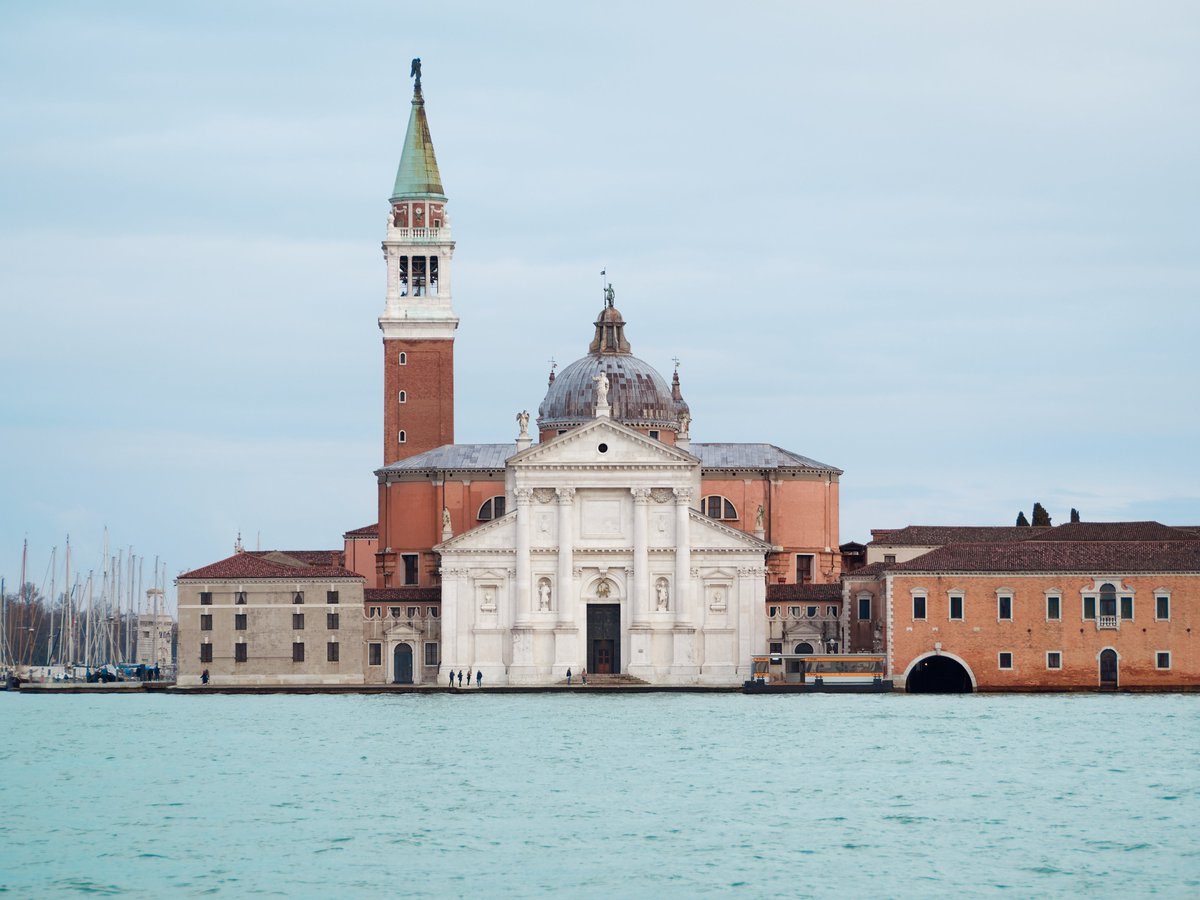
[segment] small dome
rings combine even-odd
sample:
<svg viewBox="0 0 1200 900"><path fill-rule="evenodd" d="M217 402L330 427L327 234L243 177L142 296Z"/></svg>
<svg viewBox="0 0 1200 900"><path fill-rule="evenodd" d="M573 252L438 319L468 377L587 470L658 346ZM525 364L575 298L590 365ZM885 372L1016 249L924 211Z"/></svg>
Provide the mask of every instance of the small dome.
<svg viewBox="0 0 1200 900"><path fill-rule="evenodd" d="M556 374L539 408L538 427L543 430L573 427L595 418L597 386L594 378L604 372L609 382L608 400L612 418L628 426L678 431L680 415L689 411L688 405L655 368L632 354L623 333L624 321L616 308L607 305L595 322L596 335L590 346L588 355L571 363Z"/></svg>

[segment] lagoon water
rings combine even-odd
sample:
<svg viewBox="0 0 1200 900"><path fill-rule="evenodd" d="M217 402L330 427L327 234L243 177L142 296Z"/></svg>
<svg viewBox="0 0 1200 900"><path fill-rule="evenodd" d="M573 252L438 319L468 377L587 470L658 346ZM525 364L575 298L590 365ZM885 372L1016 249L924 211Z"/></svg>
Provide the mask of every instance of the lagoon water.
<svg viewBox="0 0 1200 900"><path fill-rule="evenodd" d="M0 693L0 889L20 898L94 893L137 896L197 895L508 897L885 896L980 894L1195 897L1200 894L1200 695L774 696L642 694L291 696L23 696Z"/></svg>

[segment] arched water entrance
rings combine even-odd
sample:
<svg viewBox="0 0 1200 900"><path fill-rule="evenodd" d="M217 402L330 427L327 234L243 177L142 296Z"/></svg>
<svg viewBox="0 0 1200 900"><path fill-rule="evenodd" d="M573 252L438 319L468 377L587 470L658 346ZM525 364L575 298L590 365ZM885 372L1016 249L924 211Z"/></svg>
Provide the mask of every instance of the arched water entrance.
<svg viewBox="0 0 1200 900"><path fill-rule="evenodd" d="M1115 650L1106 647L1099 655L1099 676L1101 688L1114 690L1118 688L1118 656Z"/></svg>
<svg viewBox="0 0 1200 900"><path fill-rule="evenodd" d="M393 683L400 684L413 684L413 655L411 646L405 643L400 643L394 648Z"/></svg>
<svg viewBox="0 0 1200 900"><path fill-rule="evenodd" d="M960 660L945 654L931 654L915 661L909 668L906 678L906 691L910 693L971 693L973 689L973 680L967 667Z"/></svg>

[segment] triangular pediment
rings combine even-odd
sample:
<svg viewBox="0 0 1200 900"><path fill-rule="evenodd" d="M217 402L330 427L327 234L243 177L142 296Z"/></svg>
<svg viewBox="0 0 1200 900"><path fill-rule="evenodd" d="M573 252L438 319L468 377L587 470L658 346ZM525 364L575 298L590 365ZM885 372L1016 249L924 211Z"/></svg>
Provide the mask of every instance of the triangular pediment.
<svg viewBox="0 0 1200 900"><path fill-rule="evenodd" d="M568 432L524 450L510 458L507 463L514 468L543 468L589 466L596 467L642 465L658 467L665 466L683 468L699 466L699 460L691 454L643 434L608 417L600 417Z"/></svg>
<svg viewBox="0 0 1200 900"><path fill-rule="evenodd" d="M769 552L772 548L770 544L738 529L727 526L696 511L690 510L690 523L691 545L694 550L752 550L763 553Z"/></svg>
<svg viewBox="0 0 1200 900"><path fill-rule="evenodd" d="M512 548L515 539L515 528L516 516L515 511L461 533L433 547L434 551L443 552Z"/></svg>

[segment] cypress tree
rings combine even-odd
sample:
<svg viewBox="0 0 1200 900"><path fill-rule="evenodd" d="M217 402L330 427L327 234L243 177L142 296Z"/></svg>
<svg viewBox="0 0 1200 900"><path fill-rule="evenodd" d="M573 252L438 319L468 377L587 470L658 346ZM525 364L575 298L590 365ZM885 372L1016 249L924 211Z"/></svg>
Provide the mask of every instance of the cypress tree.
<svg viewBox="0 0 1200 900"><path fill-rule="evenodd" d="M1080 514L1078 510L1073 507L1070 512L1070 522L1077 523L1081 521Z"/></svg>
<svg viewBox="0 0 1200 900"><path fill-rule="evenodd" d="M1016 520L1016 526L1025 527L1029 527L1030 524L1023 511L1020 511Z"/></svg>
<svg viewBox="0 0 1200 900"><path fill-rule="evenodd" d="M1034 503L1032 515L1032 525L1035 527L1050 527L1052 523L1051 518L1045 508L1038 502Z"/></svg>

